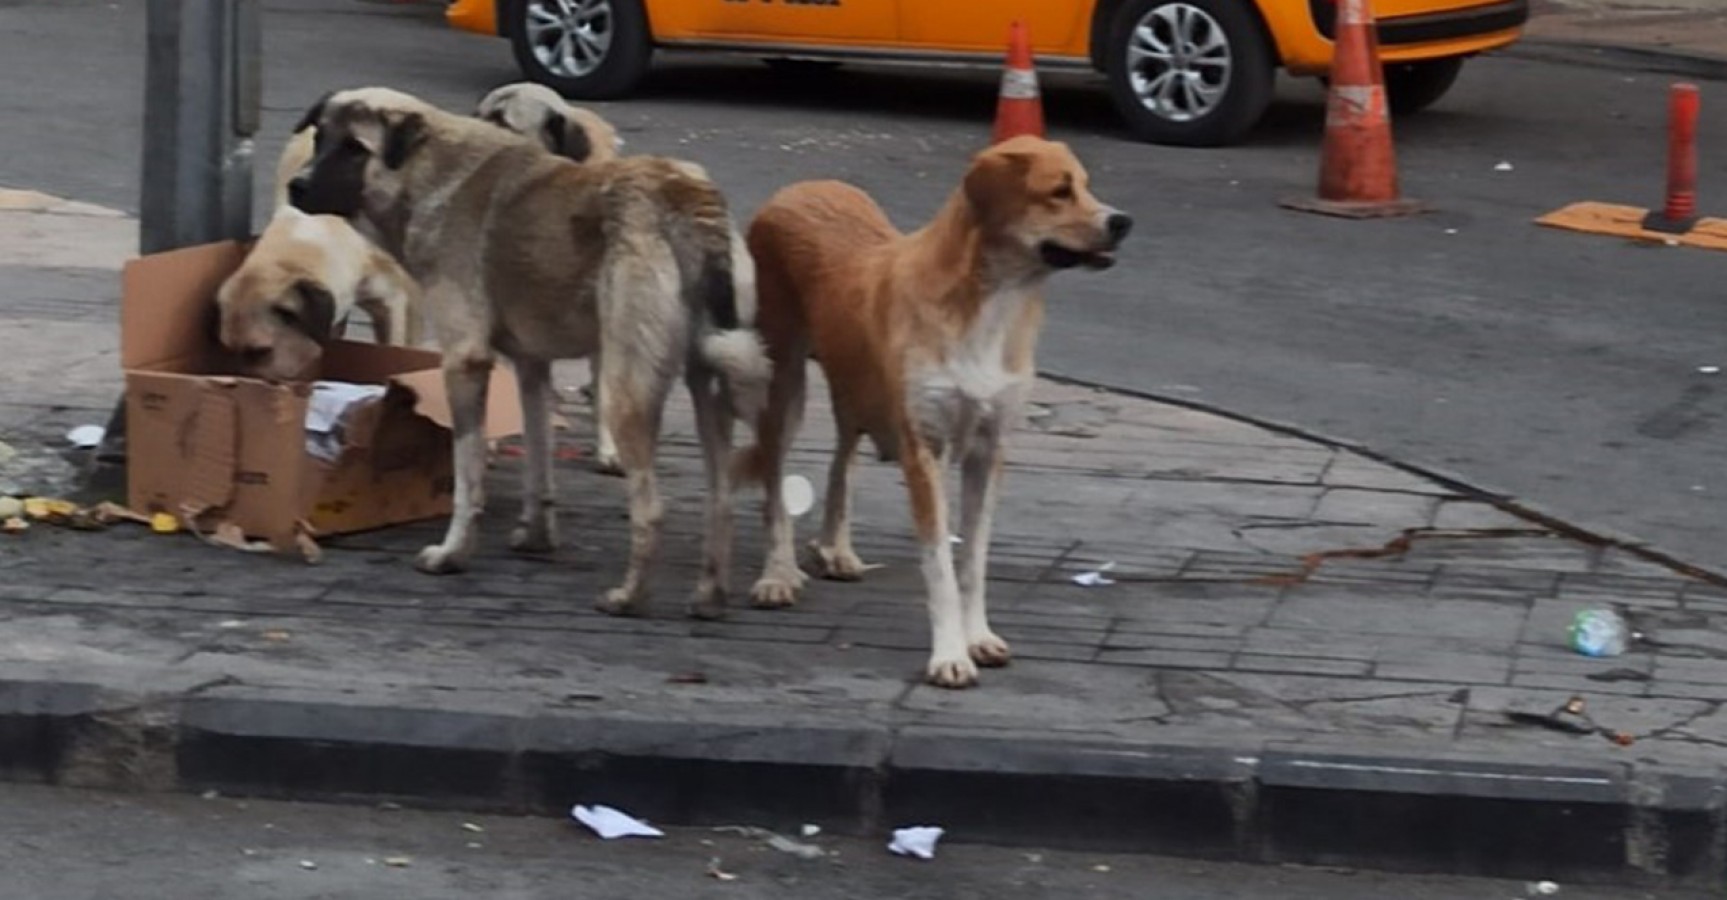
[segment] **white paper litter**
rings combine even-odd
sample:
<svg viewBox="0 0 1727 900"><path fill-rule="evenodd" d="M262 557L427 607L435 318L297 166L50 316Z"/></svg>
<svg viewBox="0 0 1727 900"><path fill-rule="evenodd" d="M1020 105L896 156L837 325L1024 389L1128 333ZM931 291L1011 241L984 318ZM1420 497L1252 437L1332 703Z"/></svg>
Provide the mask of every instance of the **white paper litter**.
<svg viewBox="0 0 1727 900"><path fill-rule="evenodd" d="M1721 370L1721 366L1711 365L1703 365L1698 367L1697 371L1702 374L1719 374Z"/></svg>
<svg viewBox="0 0 1727 900"><path fill-rule="evenodd" d="M330 381L321 381L314 384L308 404L305 424L307 453L325 462L333 462L340 457L344 445L343 428L348 416L357 408L382 396L386 390L384 386Z"/></svg>
<svg viewBox="0 0 1727 900"><path fill-rule="evenodd" d="M813 824L804 824L801 829L801 833L804 838L812 838L818 836L821 832L821 827Z"/></svg>
<svg viewBox="0 0 1727 900"><path fill-rule="evenodd" d="M782 503L789 515L795 518L806 514L814 506L814 494L813 487L809 480L800 475L788 475L782 481Z"/></svg>
<svg viewBox="0 0 1727 900"><path fill-rule="evenodd" d="M1533 895L1544 896L1550 896L1559 893L1560 887L1557 883L1550 881L1540 881L1531 883L1528 887L1529 893Z"/></svg>
<svg viewBox="0 0 1727 900"><path fill-rule="evenodd" d="M915 856L922 859L933 859L936 844L945 832L944 828L931 826L916 826L897 829L893 832L893 838L887 848L894 854L904 856Z"/></svg>
<svg viewBox="0 0 1727 900"><path fill-rule="evenodd" d="M90 449L98 446L105 436L105 428L97 425L82 425L69 430L67 438L74 446L81 449Z"/></svg>
<svg viewBox="0 0 1727 900"><path fill-rule="evenodd" d="M595 832L600 837L607 840L623 837L664 837L663 832L614 808L602 805L585 806L578 804L571 809L571 816Z"/></svg>
<svg viewBox="0 0 1727 900"><path fill-rule="evenodd" d="M1100 586L1116 584L1114 580L1109 578L1104 574L1114 568L1115 563L1111 561L1103 564L1097 570L1084 572L1072 576L1071 581L1080 586Z"/></svg>
<svg viewBox="0 0 1727 900"><path fill-rule="evenodd" d="M1495 166L1495 170L1501 172L1509 172L1514 170L1513 164L1508 161L1502 161Z"/></svg>

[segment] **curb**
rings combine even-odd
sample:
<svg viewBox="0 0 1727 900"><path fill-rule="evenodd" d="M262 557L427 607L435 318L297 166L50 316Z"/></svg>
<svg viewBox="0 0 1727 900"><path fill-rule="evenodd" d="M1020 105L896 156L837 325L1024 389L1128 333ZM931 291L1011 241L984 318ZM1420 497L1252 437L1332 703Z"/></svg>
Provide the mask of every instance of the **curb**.
<svg viewBox="0 0 1727 900"><path fill-rule="evenodd" d="M1503 511L1531 521L1564 536L1590 544L1622 550L1648 562L1666 567L1677 573L1727 588L1727 573L1682 560L1639 539L1608 526L1578 522L1564 518L1538 502L1518 498L1507 492L1486 488L1446 470L1397 459L1364 444L1319 433L1305 427L1226 409L1204 402L1074 378L1042 370L1038 375L1054 382L1118 394L1194 410L1337 449L1350 451L1373 461L1431 481L1468 498L1489 504Z"/></svg>
<svg viewBox="0 0 1727 900"><path fill-rule="evenodd" d="M1516 43L1495 53L1505 57L1592 67L1669 74L1706 80L1727 81L1727 57L1679 51L1530 37L1526 37Z"/></svg>
<svg viewBox="0 0 1727 900"><path fill-rule="evenodd" d="M1557 760L1537 765L1458 755L1422 756L1414 746L1371 748L1259 741L1246 737L1163 745L1026 736L961 734L923 726L725 724L694 719L648 720L628 714L413 706L308 696L218 684L154 698L87 682L0 680L0 771L10 780L113 790L216 791L228 795L323 801L387 801L426 808L563 816L575 802L611 804L662 825L699 826L747 823L792 830L806 822L842 834L880 837L906 823L942 824L953 841L1224 859L1600 883L1716 886L1727 869L1727 783L1718 772L1649 771L1637 764Z"/></svg>

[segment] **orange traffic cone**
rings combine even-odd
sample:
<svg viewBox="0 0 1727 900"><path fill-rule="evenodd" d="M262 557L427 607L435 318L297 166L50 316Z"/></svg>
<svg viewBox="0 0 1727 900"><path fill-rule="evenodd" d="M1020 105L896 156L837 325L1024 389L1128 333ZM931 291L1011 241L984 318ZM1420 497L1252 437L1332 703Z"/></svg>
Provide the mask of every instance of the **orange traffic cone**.
<svg viewBox="0 0 1727 900"><path fill-rule="evenodd" d="M1042 107L1037 77L1033 64L1027 30L1023 22L1015 20L1010 27L1008 55L1002 78L994 127L993 142L998 143L1014 136L1029 134L1041 137L1045 134Z"/></svg>
<svg viewBox="0 0 1727 900"><path fill-rule="evenodd" d="M1355 218L1390 217L1421 211L1425 204L1399 198L1390 119L1370 0L1336 0L1335 50L1331 72L1318 197L1286 199L1281 205L1298 210Z"/></svg>

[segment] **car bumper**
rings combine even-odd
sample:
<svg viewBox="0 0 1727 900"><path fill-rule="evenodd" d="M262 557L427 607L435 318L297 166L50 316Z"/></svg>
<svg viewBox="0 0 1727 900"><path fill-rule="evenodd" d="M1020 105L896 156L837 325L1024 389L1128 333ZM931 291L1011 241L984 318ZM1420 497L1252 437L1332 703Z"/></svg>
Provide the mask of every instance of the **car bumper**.
<svg viewBox="0 0 1727 900"><path fill-rule="evenodd" d="M1530 12L1528 0L1503 0L1492 4L1427 14L1380 19L1377 23L1378 40L1382 48L1465 39L1521 28L1528 20ZM1335 0L1309 0L1309 9L1315 29L1327 41L1335 38Z"/></svg>

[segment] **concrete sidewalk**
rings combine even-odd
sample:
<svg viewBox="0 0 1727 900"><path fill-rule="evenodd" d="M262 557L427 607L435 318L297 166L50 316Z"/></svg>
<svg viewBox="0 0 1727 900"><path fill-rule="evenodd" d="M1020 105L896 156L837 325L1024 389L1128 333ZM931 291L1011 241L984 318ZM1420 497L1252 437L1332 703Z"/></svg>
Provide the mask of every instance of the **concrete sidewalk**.
<svg viewBox="0 0 1727 900"><path fill-rule="evenodd" d="M858 550L879 568L858 584L813 582L803 606L778 613L740 607L723 623L685 620L681 601L694 582L701 496L690 421L680 396L669 419L664 460L668 536L653 618L623 621L594 613L591 601L615 576L627 533L621 484L568 459L558 469L565 547L550 561L514 557L503 549L517 494L516 460L506 456L495 469L483 551L470 574L435 579L412 571L411 554L442 530L438 521L328 542L322 565L236 553L127 526L91 533L41 527L0 539L0 773L61 784L302 797L356 797L560 815L573 802L606 802L665 823L816 824L854 834L919 822L948 826L950 838L1568 879L1646 879L1714 885L1725 872L1722 681L1727 679L1727 591L1647 556L1499 509L1475 494L1340 447L1177 406L1045 380L1007 476L991 575L993 619L1017 657L971 692L944 692L921 684L928 635L903 494L892 468L865 463L858 478ZM102 422L119 390L112 309L132 222L92 210L16 199L35 210L0 212L1 438L15 451L0 469L14 490L63 491L73 467L61 450L67 425ZM1590 660L1565 649L1566 624L1577 610L1604 603L1630 614L1646 640L1618 659ZM830 431L818 387L793 467L819 483ZM733 597L743 597L761 554L756 498L745 496ZM559 439L578 455L587 448L586 407L565 406L578 430ZM1113 584L1084 588L1071 578L1109 563ZM1575 698L1585 715L1549 715Z"/></svg>
<svg viewBox="0 0 1727 900"><path fill-rule="evenodd" d="M1719 0L1535 0L1525 39L1514 52L1526 55L1542 55L1542 51L1570 51L1570 57L1593 56L1604 62L1622 61L1651 63L1700 77L1727 78L1727 10Z"/></svg>

